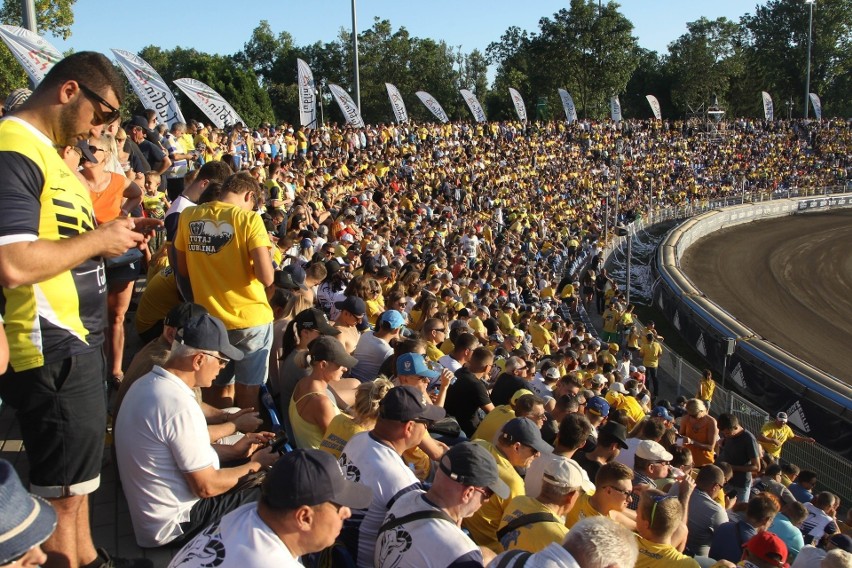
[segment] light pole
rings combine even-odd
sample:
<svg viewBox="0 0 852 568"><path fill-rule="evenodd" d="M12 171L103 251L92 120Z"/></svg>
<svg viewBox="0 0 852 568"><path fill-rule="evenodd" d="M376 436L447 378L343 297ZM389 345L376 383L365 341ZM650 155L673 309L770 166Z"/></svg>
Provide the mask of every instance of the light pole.
<svg viewBox="0 0 852 568"><path fill-rule="evenodd" d="M619 236L623 236L627 238L627 257L626 280L626 301L629 306L630 302L631 279L632 267L632 236L630 233L629 225L619 224L616 227L616 234Z"/></svg>
<svg viewBox="0 0 852 568"><path fill-rule="evenodd" d="M315 91L318 98L320 106L321 120L321 126L325 127L324 126L324 114L323 95L323 91L326 85L326 80L322 79L320 82L320 89Z"/></svg>
<svg viewBox="0 0 852 568"><path fill-rule="evenodd" d="M360 113L360 88L359 65L359 57L357 32L356 4L356 0L351 0L352 18L352 34L353 56L354 80L354 87L355 103Z"/></svg>
<svg viewBox="0 0 852 568"><path fill-rule="evenodd" d="M805 0L805 3L809 5L809 21L808 38L807 61L806 82L806 86L804 104L804 117L807 121L809 110L810 77L811 61L812 29L813 13L813 7L816 0Z"/></svg>
<svg viewBox="0 0 852 568"><path fill-rule="evenodd" d="M619 224L619 205L622 169L624 146L623 139L620 138L616 140L616 152L617 178L616 195L614 207L614 225Z"/></svg>

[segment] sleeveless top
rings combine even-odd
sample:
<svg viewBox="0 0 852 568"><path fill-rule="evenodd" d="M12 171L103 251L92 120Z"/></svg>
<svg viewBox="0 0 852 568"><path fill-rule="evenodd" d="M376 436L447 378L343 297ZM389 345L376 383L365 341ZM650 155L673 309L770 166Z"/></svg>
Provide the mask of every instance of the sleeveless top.
<svg viewBox="0 0 852 568"><path fill-rule="evenodd" d="M95 217L99 224L102 224L115 219L120 216L121 204L127 178L123 175L111 173L109 183L105 189L101 192L89 191L94 208Z"/></svg>
<svg viewBox="0 0 852 568"><path fill-rule="evenodd" d="M305 394L298 399L291 399L288 412L296 446L301 449L319 449L325 433L320 427L307 421L299 414L297 406L301 401L312 395L327 396L325 392L318 392L314 391ZM337 415L339 411L334 401L330 399Z"/></svg>

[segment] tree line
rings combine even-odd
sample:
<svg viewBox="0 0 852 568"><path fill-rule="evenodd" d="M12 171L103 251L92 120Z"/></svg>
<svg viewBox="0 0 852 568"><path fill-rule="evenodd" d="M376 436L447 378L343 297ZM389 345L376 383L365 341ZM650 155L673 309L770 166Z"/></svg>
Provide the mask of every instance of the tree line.
<svg viewBox="0 0 852 568"><path fill-rule="evenodd" d="M389 20L376 18L369 29L359 32L361 111L367 124L394 120L384 83L391 82L400 89L412 120L433 120L427 109L416 99L414 92L425 89L439 101L451 119L471 119L458 90L467 87L480 99L490 120L517 118L507 88L514 87L523 95L529 116L545 120L564 117L556 88L566 88L573 96L580 118L603 118L609 116L609 97L618 94L625 118L648 118L653 116L644 96L651 93L659 99L664 118L682 118L702 113L715 98L728 116L763 117L760 91L767 91L773 96L776 118L803 116L808 42L808 6L800 0L768 0L735 22L726 18L695 20L662 54L639 47L633 25L615 1L571 0L569 6L540 19L535 31L511 27L483 51L467 52L442 40L412 36L405 27L394 28ZM208 54L193 49L147 46L138 53L169 82L184 76L199 79L221 93L248 122L298 122L296 58L303 59L310 65L322 97L325 119L342 123L343 117L322 84L335 83L353 92L351 32L342 28L334 41L298 46L288 31L274 31L267 21L261 21L239 52L229 55ZM814 8L810 90L821 96L824 116L852 117L852 0L819 0ZM68 37L73 19L72 0L37 0L37 13L51 16L40 20L40 31ZM27 81L4 45L0 51L0 85L5 93ZM19 22L19 1L5 0L0 19L6 23ZM176 95L187 118L205 119L203 114L178 91ZM496 71L489 85L489 65Z"/></svg>

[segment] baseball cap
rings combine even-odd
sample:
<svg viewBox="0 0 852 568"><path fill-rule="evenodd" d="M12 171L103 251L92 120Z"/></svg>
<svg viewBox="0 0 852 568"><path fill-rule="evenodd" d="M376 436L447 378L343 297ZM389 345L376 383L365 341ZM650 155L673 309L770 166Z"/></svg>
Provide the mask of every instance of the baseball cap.
<svg viewBox="0 0 852 568"><path fill-rule="evenodd" d="M379 416L384 419L405 422L420 419L435 421L442 419L446 416L445 410L439 406L423 403L423 393L411 386L399 386L391 389L380 402L379 409Z"/></svg>
<svg viewBox="0 0 852 568"><path fill-rule="evenodd" d="M176 338L181 344L198 349L217 352L230 359L236 361L242 360L244 356L243 352L230 344L227 332L221 320L209 314L204 314L187 320L182 329L177 330Z"/></svg>
<svg viewBox="0 0 852 568"><path fill-rule="evenodd" d="M3 513L0 517L0 565L5 565L24 554L30 549L44 542L53 532L57 523L57 514L51 505L45 500L26 491L12 465L7 460L0 460L0 509Z"/></svg>
<svg viewBox="0 0 852 568"><path fill-rule="evenodd" d="M203 306L189 302L185 302L177 305L170 310L164 319L163 324L169 326L179 328L183 327L188 320L209 313Z"/></svg>
<svg viewBox="0 0 852 568"><path fill-rule="evenodd" d="M87 140L81 140L77 142L76 147L82 154L82 158L89 162L93 164L98 164L99 162L92 151L92 147Z"/></svg>
<svg viewBox="0 0 852 568"><path fill-rule="evenodd" d="M776 419L778 420L786 423L788 420L788 415L784 412L778 412L776 415Z"/></svg>
<svg viewBox="0 0 852 568"><path fill-rule="evenodd" d="M346 296L344 300L338 301L334 303L336 308L342 311L346 311L357 317L363 317L366 312L366 304L362 298L355 296Z"/></svg>
<svg viewBox="0 0 852 568"><path fill-rule="evenodd" d="M627 394L627 390L623 383L617 381L610 385L608 390L623 394Z"/></svg>
<svg viewBox="0 0 852 568"><path fill-rule="evenodd" d="M607 417L609 413L610 407L609 403L603 398L598 396L593 396L587 401L586 405L586 409L591 412L603 417Z"/></svg>
<svg viewBox="0 0 852 568"><path fill-rule="evenodd" d="M298 264L292 264L283 268L283 272L289 273L294 283L298 285L299 288L303 289L307 289L305 282L306 278L306 274L304 269Z"/></svg>
<svg viewBox="0 0 852 568"><path fill-rule="evenodd" d="M624 425L616 422L608 422L599 429L599 438L601 434L605 434L617 440L622 449L626 449L629 447L627 443L627 431Z"/></svg>
<svg viewBox="0 0 852 568"><path fill-rule="evenodd" d="M32 92L30 89L24 88L19 88L10 92L10 93L5 100L4 107L7 113L13 112L19 107L31 96Z"/></svg>
<svg viewBox="0 0 852 568"><path fill-rule="evenodd" d="M514 418L506 423L501 430L502 435L506 437L511 443L517 442L530 447L541 453L547 453L552 451L552 447L542 440L540 431L536 424L527 418Z"/></svg>
<svg viewBox="0 0 852 568"><path fill-rule="evenodd" d="M663 418L667 421L673 421L674 417L672 415L665 407L661 406L656 406L651 412L651 417Z"/></svg>
<svg viewBox="0 0 852 568"><path fill-rule="evenodd" d="M347 353L342 343L333 337L323 335L313 340L308 346L311 361L326 361L351 369L357 365L358 360Z"/></svg>
<svg viewBox="0 0 852 568"><path fill-rule="evenodd" d="M830 537L829 542L835 546L845 551L845 552L852 553L852 538L848 535L840 533L836 533Z"/></svg>
<svg viewBox="0 0 852 568"><path fill-rule="evenodd" d="M595 374L591 379L592 383L598 385L602 385L607 383L607 380L605 376L601 374Z"/></svg>
<svg viewBox="0 0 852 568"><path fill-rule="evenodd" d="M297 325L301 330L308 329L315 329L323 335L327 335L336 336L340 334L340 330L331 325L324 312L315 308L308 308L297 314L294 319Z"/></svg>
<svg viewBox="0 0 852 568"><path fill-rule="evenodd" d="M274 287L290 290L297 290L301 288L293 279L291 273L280 270L274 272Z"/></svg>
<svg viewBox="0 0 852 568"><path fill-rule="evenodd" d="M432 379L437 379L441 375L440 371L432 370L427 363L423 355L416 353L404 353L397 358L396 366L397 368L397 375L415 375Z"/></svg>
<svg viewBox="0 0 852 568"><path fill-rule="evenodd" d="M446 452L439 462L440 470L454 481L464 485L489 488L502 499L507 499L510 493L508 485L500 479L495 459L483 446L466 441L455 445Z"/></svg>
<svg viewBox="0 0 852 568"><path fill-rule="evenodd" d="M388 323L392 329L397 329L401 327L405 324L405 320L399 311L395 310L387 310L380 316L379 323Z"/></svg>
<svg viewBox="0 0 852 568"><path fill-rule="evenodd" d="M642 440L637 447L635 455L640 458L651 461L669 461L673 458L672 454L665 450L665 448L657 442L652 440Z"/></svg>
<svg viewBox="0 0 852 568"><path fill-rule="evenodd" d="M356 509L367 509L372 501L372 490L369 486L346 479L337 461L328 452L312 449L297 449L282 456L273 466L267 475L261 488L262 500L274 508L283 509L295 509L302 506L312 506L328 502Z"/></svg>
<svg viewBox="0 0 852 568"><path fill-rule="evenodd" d="M560 373L558 368L556 367L549 367L543 374L545 378L552 379L556 379L560 378Z"/></svg>
<svg viewBox="0 0 852 568"><path fill-rule="evenodd" d="M595 491L595 486L589 478L587 472L572 459L566 458L562 456L553 456L551 460L545 465L542 481L554 485L565 488L573 488L580 487L585 493L591 493Z"/></svg>
<svg viewBox="0 0 852 568"><path fill-rule="evenodd" d="M744 546L750 553L761 560L771 562L779 567L788 568L789 564L786 562L788 554L787 545L775 534L767 531L763 531L752 537Z"/></svg>
<svg viewBox="0 0 852 568"><path fill-rule="evenodd" d="M536 395L531 390L525 389L518 389L511 397L510 404L514 404L520 397L527 395Z"/></svg>

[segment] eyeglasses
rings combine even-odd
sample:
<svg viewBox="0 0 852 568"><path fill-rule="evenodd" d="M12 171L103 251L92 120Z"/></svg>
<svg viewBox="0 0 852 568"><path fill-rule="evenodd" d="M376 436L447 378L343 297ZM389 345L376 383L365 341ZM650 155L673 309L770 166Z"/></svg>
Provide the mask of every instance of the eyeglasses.
<svg viewBox="0 0 852 568"><path fill-rule="evenodd" d="M545 420L546 422L546 418L547 418L545 413L539 413L537 414L531 414L526 417L530 419L530 420L534 421Z"/></svg>
<svg viewBox="0 0 852 568"><path fill-rule="evenodd" d="M484 501L490 499L494 494L493 490L489 488L485 487L473 487L474 490L482 495Z"/></svg>
<svg viewBox="0 0 852 568"><path fill-rule="evenodd" d="M653 464L666 465L670 465L670 463L671 462L663 460L665 461L658 461L652 462Z"/></svg>
<svg viewBox="0 0 852 568"><path fill-rule="evenodd" d="M203 354L218 360L220 368L225 368L230 361L230 359L224 358L212 353L204 352L203 353Z"/></svg>
<svg viewBox="0 0 852 568"><path fill-rule="evenodd" d="M430 331L436 332L440 332L444 333L446 332L446 328L436 328Z"/></svg>
<svg viewBox="0 0 852 568"><path fill-rule="evenodd" d="M105 106L110 110L105 115L100 107L96 107L96 119L99 124L108 124L120 117L120 110L113 106L97 93L83 84L78 82L78 86L87 98Z"/></svg>
<svg viewBox="0 0 852 568"><path fill-rule="evenodd" d="M333 507L334 507L336 512L339 513L340 511L343 507L344 506L331 501L328 501L328 505L329 504Z"/></svg>
<svg viewBox="0 0 852 568"><path fill-rule="evenodd" d="M433 421L426 419L415 419L413 421L419 424L425 425L427 429L433 425ZM428 383L428 378L427 381Z"/></svg>
<svg viewBox="0 0 852 568"><path fill-rule="evenodd" d="M624 490L614 486L605 486L605 488L612 489L612 490L622 494L626 499L630 499L632 496L632 491Z"/></svg>
<svg viewBox="0 0 852 568"><path fill-rule="evenodd" d="M677 496L669 495L663 495L659 496L652 496L653 504L651 512L649 527L653 527L656 509L658 504L668 499L675 498Z"/></svg>
<svg viewBox="0 0 852 568"><path fill-rule="evenodd" d="M91 145L90 144L89 149L92 154L94 154L98 152L102 152L106 153L106 150L101 148L96 147L96 146Z"/></svg>

